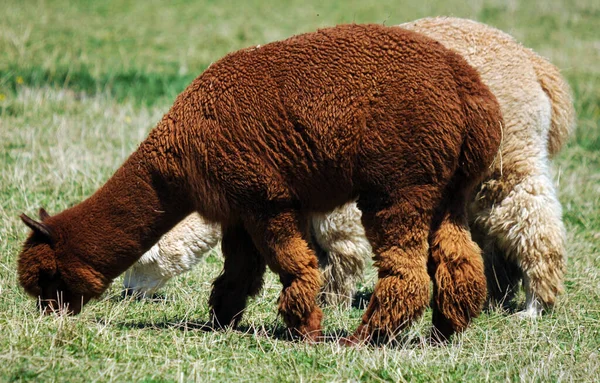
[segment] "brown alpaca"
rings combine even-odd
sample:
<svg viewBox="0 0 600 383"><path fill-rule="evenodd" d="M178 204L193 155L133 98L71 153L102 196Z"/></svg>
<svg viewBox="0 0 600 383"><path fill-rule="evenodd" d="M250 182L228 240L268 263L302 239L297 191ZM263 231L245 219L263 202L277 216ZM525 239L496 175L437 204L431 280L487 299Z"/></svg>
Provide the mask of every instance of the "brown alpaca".
<svg viewBox="0 0 600 383"><path fill-rule="evenodd" d="M428 238L432 230L433 253L444 253L444 258L457 259L455 274L439 288L448 306L438 307L434 325L446 335L461 328L482 309L486 288L480 251L470 239L465 217L466 199L491 164L499 145L502 119L497 102L475 72L462 58L426 37L399 28L374 25L344 25L236 52L213 64L185 90L149 136L106 184L87 200L53 217L43 213L38 223L23 215L23 220L34 231L25 244L19 259L19 281L30 295L38 297L44 309L79 313L83 304L102 293L115 277L126 270L167 231L194 210L223 227L224 270L214 283L210 299L214 321L221 326L238 323L248 298L260 290L266 265L278 274L283 285L278 308L288 326L311 341L319 337L322 313L315 301L320 285L316 255L309 245L308 220L309 212L326 212L357 197L368 237L373 247L379 278L363 320L352 340L365 340L376 334L391 335L409 324L422 313L429 301Z"/></svg>

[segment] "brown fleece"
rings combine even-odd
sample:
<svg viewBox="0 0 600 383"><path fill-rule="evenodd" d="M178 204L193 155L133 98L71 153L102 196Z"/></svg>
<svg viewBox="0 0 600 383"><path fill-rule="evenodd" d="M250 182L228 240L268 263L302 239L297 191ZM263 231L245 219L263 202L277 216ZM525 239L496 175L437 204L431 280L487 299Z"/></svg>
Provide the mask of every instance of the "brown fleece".
<svg viewBox="0 0 600 383"><path fill-rule="evenodd" d="M39 278L41 272L72 296L97 297L115 277L134 263L158 238L192 210L222 225L226 234L223 245L226 266L223 275L215 281L211 301L215 319L221 326L238 320L248 297L259 290L265 263L278 274L283 285L278 307L287 325L310 340L319 338L322 313L315 301L320 285L317 257L308 244L308 213L328 211L357 197L375 254L380 278L356 338L362 340L380 331L390 335L415 320L427 305L429 280L427 275L428 237L434 215L450 183L456 183L457 204L464 207L465 197L488 169L498 149L502 119L496 100L471 67L456 54L424 36L398 28L375 25L344 25L229 54L209 67L176 100L172 108L139 148L101 189L84 202L42 222L53 235L45 237L38 229L27 241L19 261L20 282L27 291L36 297L47 282ZM470 248L463 252L479 258ZM42 300L54 298L42 293Z"/></svg>
<svg viewBox="0 0 600 383"><path fill-rule="evenodd" d="M430 246L430 256L428 260L428 270L433 282L434 291L432 304L433 312L432 316L433 328L432 334L435 340L447 340L453 333L462 331L466 328L470 320L479 314L485 301L487 288L481 251L470 235L466 210L466 202L472 198L464 193L470 190L464 188L464 181L459 178L448 190L435 218L429 240Z"/></svg>

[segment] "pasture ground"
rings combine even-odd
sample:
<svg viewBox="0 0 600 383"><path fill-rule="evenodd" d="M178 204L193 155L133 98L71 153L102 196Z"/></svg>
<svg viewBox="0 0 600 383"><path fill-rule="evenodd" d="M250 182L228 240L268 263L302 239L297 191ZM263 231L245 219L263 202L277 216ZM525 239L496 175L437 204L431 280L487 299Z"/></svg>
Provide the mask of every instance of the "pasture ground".
<svg viewBox="0 0 600 383"><path fill-rule="evenodd" d="M394 1L277 1L251 0L243 2L187 1L31 1L3 0L0 26L0 381L291 381L600 381L600 4L597 0L529 1L474 0ZM119 279L101 300L90 304L78 318L40 317L33 301L17 286L16 257L28 231L18 218L21 211L33 215L41 205L54 214L84 199L97 189L135 148L187 84L208 65L230 51L283 38L320 27L349 22L373 22L391 25L435 14L474 18L509 32L560 67L573 88L579 121L578 130L555 161L555 178L563 205L569 240L566 291L553 312L531 322L497 310L481 315L468 330L444 347L431 347L417 342L429 331L431 311L406 332L410 340L393 346L341 348L334 343L310 345L287 340L275 308L280 286L270 272L261 295L250 302L240 330L208 333L196 327L208 319L207 301L211 282L218 274L222 261L216 252L196 270L171 282L157 301L121 300ZM357 327L362 309L326 308L324 329L329 335L344 334ZM360 289L370 291L375 276L371 270Z"/></svg>

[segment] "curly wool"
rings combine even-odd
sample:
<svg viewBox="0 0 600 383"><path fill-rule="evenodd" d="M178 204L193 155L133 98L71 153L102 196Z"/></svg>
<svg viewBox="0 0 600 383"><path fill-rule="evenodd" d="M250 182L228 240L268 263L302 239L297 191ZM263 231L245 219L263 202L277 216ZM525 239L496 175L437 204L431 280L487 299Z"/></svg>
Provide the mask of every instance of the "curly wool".
<svg viewBox="0 0 600 383"><path fill-rule="evenodd" d="M87 200L54 216L43 216L41 223L24 216L23 220L33 231L19 258L19 281L28 293L39 296L46 308L67 307L77 314L83 304L106 289L113 279L132 265L165 233L193 211L222 226L223 273L214 281L209 303L215 325L235 325L242 316L248 298L259 293L266 266L278 274L283 287L278 308L288 327L309 341L320 338L322 312L315 302L321 282L316 254L309 244L310 212L326 212L357 197L367 237L372 245L380 280L353 340L362 341L379 332L391 335L413 322L423 311L429 299L427 276L428 235L440 236L440 254L453 253L446 240L457 235L457 243L468 243L456 255L476 274L476 280L465 281L475 290L485 284L480 254L467 231L460 230L466 220L466 199L487 171L499 148L502 117L496 100L474 70L461 57L428 38L406 30L374 25L346 25L293 37L286 40L232 53L210 66L177 99L167 115L108 182ZM465 314L467 320L478 314L483 303L477 294L457 299L473 300L473 304L450 303L476 309ZM440 315L451 325L444 335L460 330L461 318L447 317L450 311L441 306Z"/></svg>
<svg viewBox="0 0 600 383"><path fill-rule="evenodd" d="M551 179L549 157L557 153L575 127L575 115L569 86L554 66L531 50L524 47L507 34L489 26L469 20L447 17L421 19L400 26L429 36L459 53L480 72L482 79L497 97L504 115L503 143L500 161L495 163L495 173L485 182L471 205L471 214L477 242L483 247L490 299L494 302L508 304L520 280L524 277L527 300L527 312L534 315L555 302L557 294L561 291L564 276L565 232L555 188ZM349 303L364 269L365 262L371 253L360 220L360 214L354 202L336 208L331 214L320 213L313 216L312 227L317 245L325 250L318 252L324 280L322 299L327 304ZM178 252L162 251L162 255L178 268L187 269L186 261ZM153 265L138 265L133 273L142 276L152 275Z"/></svg>
<svg viewBox="0 0 600 383"><path fill-rule="evenodd" d="M205 221L196 212L187 217L168 232L125 273L123 280L123 286L126 293L141 296L152 296L173 277L189 271L198 263L217 245L221 238L220 225Z"/></svg>
<svg viewBox="0 0 600 383"><path fill-rule="evenodd" d="M479 71L482 79L498 99L504 118L503 140L500 151L501 161L497 161L490 177L483 183L470 208L470 217L476 240L483 249L491 303L508 305L521 278L526 292L526 314L537 315L554 305L557 295L563 291L566 252L565 245L566 237L561 207L552 178L549 158L558 152L575 126L575 115L570 88L556 67L530 49L524 47L508 34L480 23L469 20L439 17L423 19L400 26L427 35L460 54Z"/></svg>

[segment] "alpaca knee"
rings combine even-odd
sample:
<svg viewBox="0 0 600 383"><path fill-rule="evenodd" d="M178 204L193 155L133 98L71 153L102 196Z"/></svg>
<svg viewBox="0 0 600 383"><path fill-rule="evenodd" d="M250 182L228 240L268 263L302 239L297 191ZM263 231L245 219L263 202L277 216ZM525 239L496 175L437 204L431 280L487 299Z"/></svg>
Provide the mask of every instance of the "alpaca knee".
<svg viewBox="0 0 600 383"><path fill-rule="evenodd" d="M486 298L486 282L481 261L461 260L463 261L441 263L437 269L434 280L434 309L433 326L447 338L454 332L461 332L467 327L471 320L480 314Z"/></svg>
<svg viewBox="0 0 600 383"><path fill-rule="evenodd" d="M417 267L405 268L400 272L380 277L375 286L374 291L366 311L362 319L362 324L368 328L371 334L377 336L378 334L389 337L393 337L399 332L421 316L428 304L430 295L429 290L430 280L425 267Z"/></svg>
<svg viewBox="0 0 600 383"><path fill-rule="evenodd" d="M526 295L526 310L531 311L536 311L538 315L544 310L548 310L552 308L556 302L557 296L563 293L564 289L563 285L564 273L564 263L556 261L554 262L542 262L532 265L527 265L524 269L524 274L523 283Z"/></svg>

